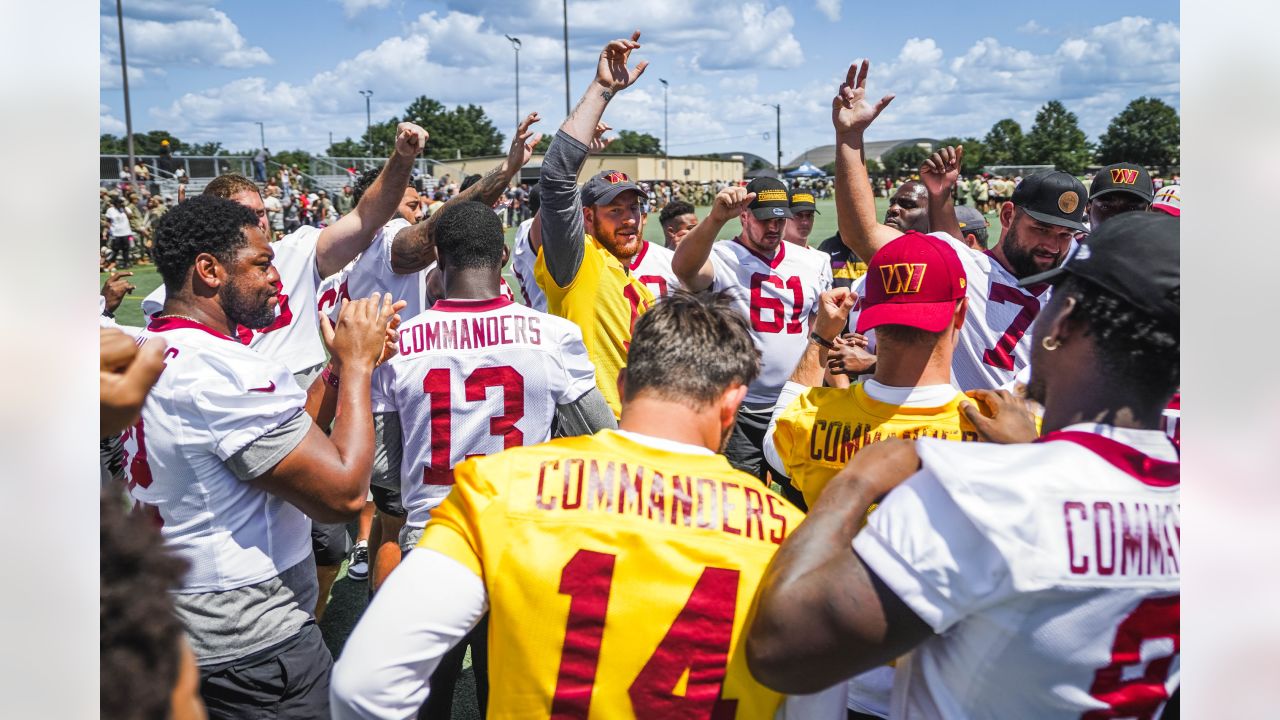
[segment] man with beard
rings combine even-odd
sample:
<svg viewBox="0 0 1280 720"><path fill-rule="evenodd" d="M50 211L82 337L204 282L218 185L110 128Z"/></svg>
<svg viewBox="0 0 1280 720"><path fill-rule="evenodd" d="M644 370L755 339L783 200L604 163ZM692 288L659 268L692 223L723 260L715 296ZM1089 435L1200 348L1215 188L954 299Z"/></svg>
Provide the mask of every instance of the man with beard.
<svg viewBox="0 0 1280 720"><path fill-rule="evenodd" d="M930 229L929 200L929 190L921 181L910 180L899 186L890 199L883 224L904 233L911 231L928 233Z"/></svg>
<svg viewBox="0 0 1280 720"><path fill-rule="evenodd" d="M938 237L953 245L962 260L967 278L969 313L952 364L953 382L962 390L999 388L1014 379L1018 371L1029 364L1030 340L1026 332L1049 298L1049 285L1019 286L1019 279L1052 269L1062 262L1077 232L1082 231L1086 189L1075 177L1063 172L1046 172L1026 178L999 209L1002 228L999 243L987 253L971 249L963 241L950 196L959 174L963 148L944 148L928 159L920 174L928 193L930 225ZM866 98L866 80L869 63L850 65L846 80L833 99L833 122L836 132L837 219L841 238L861 258L871 258L877 250L903 234L900 229L876 222L873 196L862 159L864 131L894 98L891 94L876 102ZM907 282L913 279L909 264L897 270Z"/></svg>
<svg viewBox="0 0 1280 720"><path fill-rule="evenodd" d="M898 657L890 717L1003 718L1157 717L1180 683L1180 466L1175 446L1160 429L1161 414L1179 383L1180 305L1179 233L1177 220L1141 211L1112 218L1060 267L1021 281L1054 284L1053 297L1035 322L1029 397L1045 406L1042 437L1026 412L1000 393L977 393L996 403L992 419L966 411L987 443L955 443L932 438L882 441L864 448L830 482L802 525L784 542L762 582L758 613L745 641L753 676L779 692L806 692ZM862 526L869 505L879 502Z"/></svg>
<svg viewBox="0 0 1280 720"><path fill-rule="evenodd" d="M273 265L274 251L256 213L236 202L206 195L189 200L168 213L157 228L156 260L167 289L166 301L138 341L159 337L166 343L165 370L144 403L140 419L125 434L127 486L137 511L157 523L166 542L191 567L173 598L200 668L201 691L211 718L327 717L328 676L332 660L312 615L319 589L309 534L312 519L336 524L352 519L364 507L372 464L373 434L370 394L371 373L384 348L395 307L377 296L344 306L335 334L324 319L332 353L326 380L303 392L284 363L247 347L235 338L236 327L261 328L275 321L280 277ZM330 415L340 401L343 410L327 436L313 418Z"/></svg>
<svg viewBox="0 0 1280 720"><path fill-rule="evenodd" d="M748 319L756 346L761 354L761 373L750 385L725 452L733 466L760 478L764 477L763 439L778 395L811 340L810 319L816 310L820 294L832 287L829 259L824 253L782 242L791 214L789 194L781 181L773 178L756 178L746 187L728 187L716 195L709 216L686 236L675 253L671 267L684 287L692 291L729 290L740 312ZM715 242L718 232L732 218L740 219L742 233L730 240Z"/></svg>
<svg viewBox="0 0 1280 720"><path fill-rule="evenodd" d="M654 302L653 292L628 270L631 262L642 247L641 189L623 172L605 170L590 178L579 191L577 180L604 111L615 95L636 82L648 64L643 61L628 69L629 53L640 47L638 30L630 38L611 41L600 53L596 76L549 146L541 166L539 185L542 189L541 240L534 268L535 279L547 297L547 312L571 320L582 329L584 343L597 370L597 386L616 415L622 412L616 379L624 366L634 323Z"/></svg>

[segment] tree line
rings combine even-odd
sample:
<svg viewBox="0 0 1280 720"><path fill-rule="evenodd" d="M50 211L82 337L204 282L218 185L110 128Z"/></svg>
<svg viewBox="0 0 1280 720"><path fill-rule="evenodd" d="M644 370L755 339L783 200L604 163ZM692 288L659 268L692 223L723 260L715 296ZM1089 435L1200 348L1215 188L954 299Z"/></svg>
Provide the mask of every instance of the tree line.
<svg viewBox="0 0 1280 720"><path fill-rule="evenodd" d="M1132 162L1167 173L1180 164L1180 119L1176 110L1157 98L1138 97L1113 118L1095 145L1078 126L1078 117L1057 100L1050 101L1040 108L1030 131L1025 133L1018 122L1010 118L998 120L981 140L975 137L949 137L940 140L940 146L964 145L964 166L971 168L1013 165L1049 165L1073 174L1080 174L1091 164L1105 165L1117 162ZM917 170L929 153L923 148L912 145L896 148L883 155L873 172L895 175L908 174Z"/></svg>
<svg viewBox="0 0 1280 720"><path fill-rule="evenodd" d="M966 168L1011 165L1049 165L1074 174L1082 173L1088 165L1128 161L1166 172L1180 164L1180 120L1176 110L1157 98L1139 97L1113 118L1095 145L1079 127L1077 116L1056 99L1041 107L1029 132L1024 133L1019 123L1009 117L996 122L982 139L974 137L945 137L941 145L964 145ZM424 155L439 160L505 154L506 139L480 106L471 104L450 109L437 100L422 95L409 104L402 115L372 124L358 140L347 137L328 146L326 154L333 157L387 157L393 147L397 123L410 120L429 130L430 136ZM221 142L188 143L161 129L133 135L136 155L160 155L163 140L168 140L170 150L184 155L255 154L256 148L233 153L224 149ZM913 145L897 148L883 155L879 163L868 161L873 174L905 174L915 171L927 155L926 149ZM603 152L619 154L662 154L661 140L653 135L624 129ZM306 165L312 154L302 150L283 150L272 153L276 163ZM125 154L125 138L109 134L100 135L101 154ZM545 152L553 133L546 133L535 150Z"/></svg>

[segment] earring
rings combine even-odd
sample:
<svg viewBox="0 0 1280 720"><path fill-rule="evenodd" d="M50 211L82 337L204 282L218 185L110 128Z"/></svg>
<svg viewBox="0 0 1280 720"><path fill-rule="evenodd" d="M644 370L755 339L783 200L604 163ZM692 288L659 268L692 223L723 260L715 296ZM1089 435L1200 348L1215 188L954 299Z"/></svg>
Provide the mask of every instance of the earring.
<svg viewBox="0 0 1280 720"><path fill-rule="evenodd" d="M1042 347L1048 351L1053 351L1059 348L1061 344L1058 339L1051 337L1047 337L1042 340Z"/></svg>

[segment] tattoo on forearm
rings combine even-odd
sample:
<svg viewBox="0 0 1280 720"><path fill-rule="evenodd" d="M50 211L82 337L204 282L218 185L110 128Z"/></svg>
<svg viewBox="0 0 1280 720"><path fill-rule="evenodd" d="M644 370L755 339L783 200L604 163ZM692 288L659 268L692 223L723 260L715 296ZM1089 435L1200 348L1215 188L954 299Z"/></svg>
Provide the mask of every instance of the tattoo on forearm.
<svg viewBox="0 0 1280 720"><path fill-rule="evenodd" d="M606 102L609 102L614 95L615 94L611 91L607 89L602 91L601 95Z"/></svg>

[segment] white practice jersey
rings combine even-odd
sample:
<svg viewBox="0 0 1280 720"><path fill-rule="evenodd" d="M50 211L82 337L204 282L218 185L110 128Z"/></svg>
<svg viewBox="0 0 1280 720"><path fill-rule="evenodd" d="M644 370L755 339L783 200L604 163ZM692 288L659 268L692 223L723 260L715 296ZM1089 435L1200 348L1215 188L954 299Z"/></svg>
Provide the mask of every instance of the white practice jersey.
<svg viewBox="0 0 1280 720"><path fill-rule="evenodd" d="M440 300L421 314L403 323L399 330L399 353L374 372L373 413L399 413L402 441L401 492L409 526L423 527L432 508L441 502L453 486L453 466L471 456L492 454L507 448L549 441L556 406L576 401L595 386L595 370L586 353L580 330L571 322L501 298L484 301Z"/></svg>
<svg viewBox="0 0 1280 720"><path fill-rule="evenodd" d="M735 239L715 242L710 253L714 271L713 290L731 289L740 310L748 317L754 340L761 353L761 373L749 388L744 402L774 404L782 387L791 375L807 344L811 317L815 313L820 293L832 288L829 262L786 242L780 243L773 260L765 259Z"/></svg>
<svg viewBox="0 0 1280 720"><path fill-rule="evenodd" d="M921 439L916 444L923 467L882 501L852 546L879 578L936 633L898 664L891 707L893 718L1025 718L1158 717L1161 706L1179 685L1180 621L1180 468L1175 448L1164 433L1081 423L1047 435L1036 443L1006 446Z"/></svg>
<svg viewBox="0 0 1280 720"><path fill-rule="evenodd" d="M1018 287L1018 280L987 252L975 250L942 231L930 234L949 243L959 256L967 277L968 312L953 357L952 368L953 384L965 391L976 389L997 389L1011 382L1019 370L1029 366L1032 322L1051 297L1050 288L1047 284L1025 289Z"/></svg>
<svg viewBox="0 0 1280 720"><path fill-rule="evenodd" d="M321 281L317 291L317 310L326 315L335 323L341 307L341 299L350 300L348 277L360 257L359 255L336 273Z"/></svg>
<svg viewBox="0 0 1280 720"><path fill-rule="evenodd" d="M292 372L300 372L326 362L326 355L319 331L317 315L313 310L317 305L318 288L321 282L316 265L317 243L321 229L303 225L298 230L271 244L274 254L273 264L280 276L280 285L277 290L276 320L264 328L253 330L241 327L238 332L239 339L257 352L282 363ZM142 301L143 314L150 317L162 312L166 296L163 283Z"/></svg>
<svg viewBox="0 0 1280 720"><path fill-rule="evenodd" d="M529 236L534 218L530 218L519 225L514 239L511 259L512 269L520 285L525 304L537 310L545 312L547 307L547 300L544 292L537 284L534 273L537 253L530 247Z"/></svg>
<svg viewBox="0 0 1280 720"><path fill-rule="evenodd" d="M640 250L633 258L629 266L631 274L650 289L656 299L662 298L681 286L672 269L672 260L674 252L660 245L645 241Z"/></svg>
<svg viewBox="0 0 1280 720"><path fill-rule="evenodd" d="M230 590L266 580L305 560L311 551L310 519L290 503L239 479L226 463L228 458L303 411L306 395L285 365L203 325L173 317L156 319L139 337L141 343L154 336L166 340L165 369L145 401L139 422L124 433L125 464L128 492L141 509L155 520L168 547L191 565L178 592L191 593Z"/></svg>
<svg viewBox="0 0 1280 720"><path fill-rule="evenodd" d="M375 292L392 294L394 300L404 300L408 304L400 313L401 318L410 318L422 312L425 307L426 286L425 281L429 268L414 273L400 274L393 270L391 262L392 244L397 233L412 224L397 215L380 229L369 246L361 255L348 274L346 283L349 298L355 299L366 298Z"/></svg>

